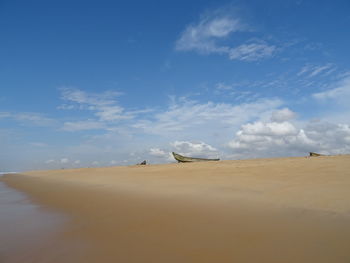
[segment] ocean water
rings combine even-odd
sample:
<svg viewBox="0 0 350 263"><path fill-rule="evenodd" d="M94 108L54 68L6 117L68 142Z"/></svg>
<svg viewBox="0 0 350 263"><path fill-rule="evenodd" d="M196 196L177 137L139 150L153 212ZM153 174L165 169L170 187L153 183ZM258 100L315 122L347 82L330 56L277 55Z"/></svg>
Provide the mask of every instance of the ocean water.
<svg viewBox="0 0 350 263"><path fill-rule="evenodd" d="M54 235L56 234L58 229L62 226L65 221L65 217L57 213L46 211L41 207L30 202L30 201L26 195L7 186L1 182L1 178L2 174L0 173L0 263L25 262L26 254L32 253L34 249L37 249Z"/></svg>

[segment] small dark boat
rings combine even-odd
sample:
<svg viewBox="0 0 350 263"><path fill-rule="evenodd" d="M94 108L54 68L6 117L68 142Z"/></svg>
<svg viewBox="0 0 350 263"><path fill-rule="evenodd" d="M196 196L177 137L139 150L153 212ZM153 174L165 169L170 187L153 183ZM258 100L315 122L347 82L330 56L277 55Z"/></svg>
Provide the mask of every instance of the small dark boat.
<svg viewBox="0 0 350 263"><path fill-rule="evenodd" d="M212 159L200 158L196 158L183 156L174 152L172 152L173 155L175 159L179 162L193 162L210 161L218 161L221 159Z"/></svg>
<svg viewBox="0 0 350 263"><path fill-rule="evenodd" d="M325 155L313 152L309 152L309 156L312 157L324 156Z"/></svg>

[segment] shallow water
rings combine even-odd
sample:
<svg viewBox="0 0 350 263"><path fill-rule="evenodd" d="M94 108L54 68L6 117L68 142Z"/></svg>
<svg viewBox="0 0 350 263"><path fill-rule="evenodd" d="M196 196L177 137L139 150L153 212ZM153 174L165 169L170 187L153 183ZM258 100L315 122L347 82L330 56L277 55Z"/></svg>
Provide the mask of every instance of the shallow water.
<svg viewBox="0 0 350 263"><path fill-rule="evenodd" d="M56 234L65 221L65 217L57 213L49 212L38 206L30 202L26 195L8 187L3 183L1 181L2 174L0 174L0 263L24 262L25 256L32 253L37 250L50 240L52 236Z"/></svg>

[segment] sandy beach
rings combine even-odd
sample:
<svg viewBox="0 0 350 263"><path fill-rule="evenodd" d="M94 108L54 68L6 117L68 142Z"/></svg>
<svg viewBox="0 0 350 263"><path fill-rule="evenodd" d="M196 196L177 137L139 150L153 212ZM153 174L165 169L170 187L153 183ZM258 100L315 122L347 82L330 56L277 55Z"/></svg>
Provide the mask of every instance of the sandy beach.
<svg viewBox="0 0 350 263"><path fill-rule="evenodd" d="M31 200L49 210L64 214L69 218L65 224L64 229L46 246L32 253L26 254L26 262L219 262L350 262L350 155L335 156L284 158L175 164L119 167L88 168L65 170L35 171L19 174L5 175L1 180L9 186L30 196Z"/></svg>

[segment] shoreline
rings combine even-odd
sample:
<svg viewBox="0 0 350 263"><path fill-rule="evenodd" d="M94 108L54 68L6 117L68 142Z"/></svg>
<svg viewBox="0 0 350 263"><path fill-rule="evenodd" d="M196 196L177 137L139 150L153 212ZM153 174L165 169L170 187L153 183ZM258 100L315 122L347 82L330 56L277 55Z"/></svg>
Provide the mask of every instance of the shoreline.
<svg viewBox="0 0 350 263"><path fill-rule="evenodd" d="M23 262L29 262L28 259L34 255L42 255L42 249L57 240L67 221L66 217L54 210L49 211L36 203L31 202L26 194L15 189L9 187L0 181L0 209L1 213L0 220L0 262L8 263Z"/></svg>
<svg viewBox="0 0 350 263"><path fill-rule="evenodd" d="M62 258L67 262L234 262L346 262L350 257L347 247L350 241L350 195L348 191L350 183L350 155L329 157L262 159L235 161L223 161L211 163L177 164L121 167L87 168L68 170L38 171L5 176L1 180L11 187L29 194L32 201L68 215L71 219L66 226L61 242L73 242L80 253L79 259L73 257L72 250L68 249L56 262L62 262Z"/></svg>

